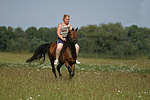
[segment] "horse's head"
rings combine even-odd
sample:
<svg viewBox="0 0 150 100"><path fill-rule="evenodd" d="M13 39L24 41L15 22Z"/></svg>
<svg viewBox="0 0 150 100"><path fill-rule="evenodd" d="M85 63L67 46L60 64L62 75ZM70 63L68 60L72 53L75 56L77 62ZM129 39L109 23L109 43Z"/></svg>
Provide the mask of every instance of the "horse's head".
<svg viewBox="0 0 150 100"><path fill-rule="evenodd" d="M78 33L77 32L78 28L77 27L74 31L74 29L70 30L69 31L67 39L70 40L68 41L74 44L76 44L78 40Z"/></svg>

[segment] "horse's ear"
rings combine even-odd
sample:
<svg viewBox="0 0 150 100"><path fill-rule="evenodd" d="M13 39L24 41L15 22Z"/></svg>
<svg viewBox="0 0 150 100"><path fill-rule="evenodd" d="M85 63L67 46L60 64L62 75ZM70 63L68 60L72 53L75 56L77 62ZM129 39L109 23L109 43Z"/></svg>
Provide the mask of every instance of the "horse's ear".
<svg viewBox="0 0 150 100"><path fill-rule="evenodd" d="M78 26L75 30L76 32L78 30Z"/></svg>
<svg viewBox="0 0 150 100"><path fill-rule="evenodd" d="M72 28L72 31L74 31L74 28Z"/></svg>

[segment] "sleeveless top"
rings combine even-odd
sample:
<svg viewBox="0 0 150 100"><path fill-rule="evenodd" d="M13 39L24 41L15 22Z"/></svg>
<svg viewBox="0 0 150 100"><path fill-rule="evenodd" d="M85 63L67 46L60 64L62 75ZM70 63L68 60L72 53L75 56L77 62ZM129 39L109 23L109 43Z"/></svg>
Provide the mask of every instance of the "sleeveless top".
<svg viewBox="0 0 150 100"><path fill-rule="evenodd" d="M61 23L61 35L62 37L66 37L69 31L68 29L70 29L70 24L69 24L66 26L63 25L63 23Z"/></svg>

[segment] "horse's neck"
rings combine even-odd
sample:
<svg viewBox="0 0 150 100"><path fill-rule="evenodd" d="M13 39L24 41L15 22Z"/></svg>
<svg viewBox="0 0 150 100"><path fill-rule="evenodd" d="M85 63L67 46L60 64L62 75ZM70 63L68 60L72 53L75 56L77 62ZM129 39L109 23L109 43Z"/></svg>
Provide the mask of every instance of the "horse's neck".
<svg viewBox="0 0 150 100"><path fill-rule="evenodd" d="M76 51L75 44L71 44L70 42L69 47L71 49L71 53L74 59L76 59L77 56Z"/></svg>
<svg viewBox="0 0 150 100"><path fill-rule="evenodd" d="M62 56L67 48L68 46L69 48L73 58L76 59L77 55L76 56L76 51L75 44L69 43L71 42L66 41L66 43L65 43L61 52L62 54Z"/></svg>
<svg viewBox="0 0 150 100"><path fill-rule="evenodd" d="M66 42L63 47L63 50L64 52L67 48L68 46L70 48L71 52L73 58L76 59L77 57L76 51L75 44L70 43L69 36L69 32L66 38Z"/></svg>
<svg viewBox="0 0 150 100"><path fill-rule="evenodd" d="M68 46L70 50L73 58L76 59L77 55L76 56L76 51L75 44L69 43L71 42L66 42L63 47L63 53L67 48Z"/></svg>

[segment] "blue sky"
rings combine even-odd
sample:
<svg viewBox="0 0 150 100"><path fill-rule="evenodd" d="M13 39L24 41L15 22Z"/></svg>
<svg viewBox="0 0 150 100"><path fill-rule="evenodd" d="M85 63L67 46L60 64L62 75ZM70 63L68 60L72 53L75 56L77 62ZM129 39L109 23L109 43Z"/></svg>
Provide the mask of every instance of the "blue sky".
<svg viewBox="0 0 150 100"><path fill-rule="evenodd" d="M124 27L129 26L133 24L137 25L140 27L146 27L150 28L150 12L149 14L150 8L150 0L0 0L0 26L10 26L15 28L17 27L21 27L25 30L29 27L34 26L38 28L42 27L46 27L50 28L53 27L57 27L58 24L62 22L62 18L64 14L69 14L71 18L70 22L73 26L74 27L79 27L88 25L93 24L100 25L98 24L104 23L106 24L112 22L112 23L121 22Z"/></svg>

